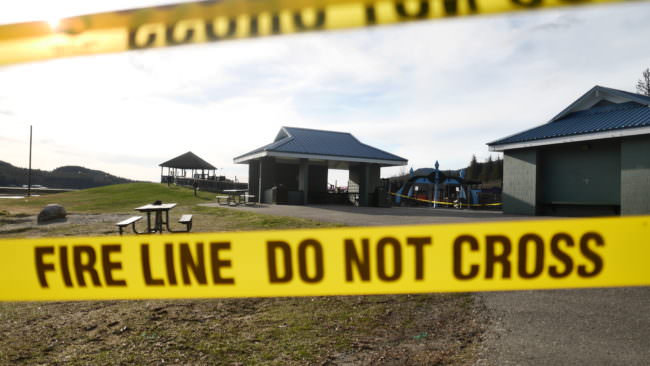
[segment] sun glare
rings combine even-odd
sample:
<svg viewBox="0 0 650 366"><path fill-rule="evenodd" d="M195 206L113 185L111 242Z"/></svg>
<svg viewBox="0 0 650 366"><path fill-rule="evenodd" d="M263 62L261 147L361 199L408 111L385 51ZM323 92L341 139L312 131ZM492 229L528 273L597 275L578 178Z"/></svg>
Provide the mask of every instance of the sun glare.
<svg viewBox="0 0 650 366"><path fill-rule="evenodd" d="M60 23L60 19L58 18L55 18L47 20L47 22L52 30L57 30L58 27Z"/></svg>

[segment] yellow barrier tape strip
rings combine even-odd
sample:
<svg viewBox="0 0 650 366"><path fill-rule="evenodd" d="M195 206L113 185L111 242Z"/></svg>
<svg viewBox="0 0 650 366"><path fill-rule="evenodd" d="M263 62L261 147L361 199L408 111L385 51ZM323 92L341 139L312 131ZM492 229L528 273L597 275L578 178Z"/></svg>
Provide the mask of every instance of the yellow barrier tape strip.
<svg viewBox="0 0 650 366"><path fill-rule="evenodd" d="M390 195L401 197L407 199L413 200L426 203L433 203L445 205L454 205L458 204L464 206L478 207L491 206L500 206L503 204L501 203L479 204L457 203L451 202L439 201L427 200L415 197L412 197L405 195L389 192Z"/></svg>
<svg viewBox="0 0 650 366"><path fill-rule="evenodd" d="M62 19L57 27L53 29L47 21L21 23L0 26L0 65L57 58L208 42L313 31L334 30L423 20L483 14L489 14L588 4L621 2L627 0L375 0L222 0L177 4L121 11L108 12L78 16Z"/></svg>
<svg viewBox="0 0 650 366"><path fill-rule="evenodd" d="M650 216L617 218L573 219L512 222L249 232L152 235L114 237L68 237L0 240L0 301L44 300L196 298L389 294L470 291L547 289L650 285Z"/></svg>

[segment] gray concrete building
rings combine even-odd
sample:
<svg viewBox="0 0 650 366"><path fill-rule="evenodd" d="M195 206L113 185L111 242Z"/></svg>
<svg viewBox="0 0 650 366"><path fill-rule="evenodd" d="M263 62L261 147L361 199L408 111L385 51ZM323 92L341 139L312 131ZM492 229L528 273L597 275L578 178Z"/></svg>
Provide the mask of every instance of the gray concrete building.
<svg viewBox="0 0 650 366"><path fill-rule="evenodd" d="M407 165L408 160L362 143L349 133L289 127L282 127L273 142L235 158L234 163L249 164L249 194L254 195L264 203L278 203L301 204L320 202L327 193L328 183L328 169L343 169L349 171L348 190L358 194L358 204L362 206L370 206L372 195L380 185L380 167Z"/></svg>
<svg viewBox="0 0 650 366"><path fill-rule="evenodd" d="M540 126L488 143L490 151L504 152L503 211L509 214L582 216L601 215L629 215L650 213L650 97L609 88L595 86L548 122Z"/></svg>

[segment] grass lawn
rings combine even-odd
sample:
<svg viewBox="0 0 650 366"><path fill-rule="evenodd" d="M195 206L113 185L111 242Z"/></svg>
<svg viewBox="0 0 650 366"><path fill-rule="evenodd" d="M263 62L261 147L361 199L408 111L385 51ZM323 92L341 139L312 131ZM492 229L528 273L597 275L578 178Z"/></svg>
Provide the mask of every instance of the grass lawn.
<svg viewBox="0 0 650 366"><path fill-rule="evenodd" d="M469 294L430 294L420 295L174 300L0 303L0 364L156 364L243 365L326 365L349 364L423 365L474 364L481 334L484 330L483 311ZM135 213L132 208L158 200L178 203L171 216L189 213L194 215L193 231L216 231L309 228L337 225L308 220L264 215L225 208L196 206L203 202L214 202L214 193L200 192L197 198L190 189L149 183L137 183L111 186L21 200L0 200L0 238L76 235L116 235L114 223ZM59 203L67 209L70 218L67 222L48 225L35 225L35 216L47 203Z"/></svg>

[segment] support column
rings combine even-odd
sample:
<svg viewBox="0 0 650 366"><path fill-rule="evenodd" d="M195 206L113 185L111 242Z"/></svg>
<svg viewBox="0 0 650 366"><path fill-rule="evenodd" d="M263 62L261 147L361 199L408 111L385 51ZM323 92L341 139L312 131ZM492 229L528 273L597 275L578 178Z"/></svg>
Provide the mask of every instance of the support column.
<svg viewBox="0 0 650 366"><path fill-rule="evenodd" d="M503 212L509 214L533 215L537 214L538 184L538 150L533 148L529 149L509 150L504 153L504 162L503 189L502 196Z"/></svg>
<svg viewBox="0 0 650 366"><path fill-rule="evenodd" d="M362 173L360 178L360 198L359 200L360 206L365 206L363 207L369 206L369 197L370 193L369 180L369 164L363 164L361 168Z"/></svg>
<svg viewBox="0 0 650 366"><path fill-rule="evenodd" d="M308 204L309 184L309 166L308 159L300 159L300 162L298 178L299 191L302 191L303 195L303 204Z"/></svg>
<svg viewBox="0 0 650 366"><path fill-rule="evenodd" d="M262 170L263 172L262 166L263 162L262 164L263 159L259 159L258 179L258 202L264 202L262 194L263 194L262 181Z"/></svg>

